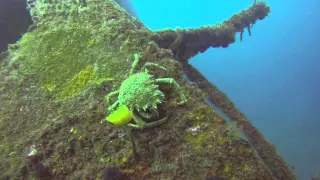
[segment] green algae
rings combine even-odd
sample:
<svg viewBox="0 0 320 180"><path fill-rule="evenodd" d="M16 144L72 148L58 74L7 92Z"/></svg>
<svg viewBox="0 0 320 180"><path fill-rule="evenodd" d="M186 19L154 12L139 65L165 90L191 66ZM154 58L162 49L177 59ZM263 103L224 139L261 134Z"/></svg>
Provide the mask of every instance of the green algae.
<svg viewBox="0 0 320 180"><path fill-rule="evenodd" d="M26 79L33 79L33 84L39 87L52 97L65 100L67 98L74 97L89 86L101 85L105 80L110 86L110 79L114 80L123 79L124 74L123 72L132 62L132 57L126 53L119 54L119 48L114 49L114 45L119 45L124 52L127 47L133 48L132 44L137 40L128 39L127 33L134 33L131 27L118 26L118 22L101 18L102 14L94 11L103 8L110 8L107 3L92 2L88 8L84 8L81 3L67 4L72 9L78 8L82 11L77 12L67 13L60 11L58 7L61 2L51 4L46 1L39 1L40 5L32 8L35 20L35 27L31 28L16 44L10 45L9 52L11 60L10 65L15 66L20 68L16 72L16 78L21 80ZM47 7L45 13L41 13L44 9L41 7ZM132 26L131 22L127 22L128 26ZM69 12L70 8L66 8L65 11ZM89 7L93 11L87 11ZM40 17L37 13L43 14ZM120 32L117 28L123 29ZM85 69L90 66L90 70ZM120 10L115 8L111 10ZM83 12L81 9L87 9ZM67 3L62 2L62 5Z"/></svg>
<svg viewBox="0 0 320 180"><path fill-rule="evenodd" d="M88 66L77 74L68 82L66 84L62 91L57 94L59 95L57 95L59 99L64 99L70 97L71 97L77 94L82 90L83 90L85 86L91 83L96 79L95 74L92 66Z"/></svg>
<svg viewBox="0 0 320 180"><path fill-rule="evenodd" d="M19 63L20 67L20 72L24 77L37 74L38 81L43 88L51 92L58 92L63 91L65 84L70 86L69 81L74 81L72 78L82 71L94 61L88 57L93 54L88 48L88 44L92 36L92 35L89 29L81 25L69 22L71 23L62 26L50 27L47 29L37 29L23 36L21 40L18 43L19 48L13 53L13 63Z"/></svg>

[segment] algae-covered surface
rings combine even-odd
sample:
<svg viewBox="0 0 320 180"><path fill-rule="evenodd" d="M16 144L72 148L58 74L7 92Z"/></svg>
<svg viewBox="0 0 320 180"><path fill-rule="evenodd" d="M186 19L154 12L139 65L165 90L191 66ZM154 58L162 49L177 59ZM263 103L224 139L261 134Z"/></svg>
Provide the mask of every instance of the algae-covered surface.
<svg viewBox="0 0 320 180"><path fill-rule="evenodd" d="M172 179L194 180L214 178L241 180L260 179L274 179L268 170L257 156L249 143L240 137L235 127L231 127L203 100L207 97L194 85L184 80L182 66L174 59L171 50L159 48L150 38L152 32L110 0L64 1L40 1L36 4L30 4L34 24L30 29L16 44L10 45L8 53L3 53L1 58L0 83L0 179L103 179L103 170L107 167L118 167L123 175L122 179L150 180L155 179L167 180ZM139 130L132 130L132 137L135 143L135 151L123 127L118 127L104 120L109 113L104 96L120 87L121 83L128 77L136 53L140 53L141 59L137 66L141 68L147 62L153 62L167 69L163 71L151 68L149 72L156 78L169 77L175 79L181 87L188 100L186 104L179 105L180 95L168 85L162 85L158 87L165 95L165 100L157 106L158 118L167 117L168 122L157 127ZM29 153L34 153L35 157L31 158ZM146 120L154 122L157 118Z"/></svg>

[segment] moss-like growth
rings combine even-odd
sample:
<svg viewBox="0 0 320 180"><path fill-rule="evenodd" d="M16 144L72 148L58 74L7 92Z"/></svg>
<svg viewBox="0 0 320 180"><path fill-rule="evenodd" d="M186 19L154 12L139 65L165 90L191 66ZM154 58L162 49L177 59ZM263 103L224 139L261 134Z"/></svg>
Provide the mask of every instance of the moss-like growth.
<svg viewBox="0 0 320 180"><path fill-rule="evenodd" d="M215 114L214 110L204 106L205 107L199 107L197 108L193 111L187 114L188 118L194 120L194 124L193 127L189 128L185 137L187 141L191 143L194 148L202 152L204 148L208 150L214 148L218 141L219 145L222 145L219 140L219 137L217 142L216 141L212 141L212 138L220 134L217 131L217 127L214 127L216 122L212 118L212 122L208 121L207 117L214 116L215 116ZM221 138L226 139L228 139L223 137L224 136L222 135L221 134Z"/></svg>
<svg viewBox="0 0 320 180"><path fill-rule="evenodd" d="M96 2L92 2L87 7L83 7L80 1L71 1L68 4L63 1L55 2L41 0L35 2L30 7L32 11L33 18L38 19L34 22L38 27L24 35L18 43L9 47L9 51L12 61L10 62L12 66L19 66L19 70L16 74L19 79L27 79L33 76L37 76L33 83L40 86L43 90L54 97L61 99L73 97L89 85L94 85L101 84L104 80L117 79L124 75L121 71L126 68L126 63L118 59L131 58L124 54L120 57L117 53L118 49L112 49L111 43L118 38L123 38L122 41L131 42L124 36L119 36L119 31L115 31L114 27L118 25L113 21L109 21L100 18L100 14L95 12L79 11L83 8L107 8L105 4L100 5ZM123 48L127 45L117 41L116 43L122 44ZM61 9L63 5L64 10Z"/></svg>
<svg viewBox="0 0 320 180"><path fill-rule="evenodd" d="M70 96L72 92L76 93L75 86L83 86L90 81L94 79L93 68L86 69L88 65L93 64L93 59L89 58L95 53L88 48L88 44L92 38L93 35L90 30L86 26L77 24L72 22L63 25L59 25L54 27L50 26L45 29L37 29L23 36L21 40L18 42L19 48L10 52L14 60L10 63L16 63L20 64L20 74L24 77L35 75L36 73L39 78L38 81L43 88L51 92L60 92L59 97L63 97ZM67 89L72 91L66 94Z"/></svg>
<svg viewBox="0 0 320 180"><path fill-rule="evenodd" d="M92 66L88 66L88 67L84 69L74 76L70 81L66 83L66 85L58 95L57 94L58 98L63 99L70 97L71 97L77 94L82 90L83 90L85 86L93 82L96 78L94 71Z"/></svg>

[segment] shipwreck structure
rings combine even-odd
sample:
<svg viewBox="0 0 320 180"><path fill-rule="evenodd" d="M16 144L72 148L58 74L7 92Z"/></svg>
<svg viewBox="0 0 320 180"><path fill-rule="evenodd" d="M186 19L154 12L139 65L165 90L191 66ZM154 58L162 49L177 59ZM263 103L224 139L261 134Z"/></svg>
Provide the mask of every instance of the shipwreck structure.
<svg viewBox="0 0 320 180"><path fill-rule="evenodd" d="M263 2L254 2L252 6L234 15L229 19L217 25L195 29L185 29L158 31L154 32L145 27L140 21L133 17L111 0L64 0L38 0L30 1L28 5L33 22L29 29L16 44L11 44L7 52L1 54L0 85L0 155L0 179L26 179L31 176L40 179L106 179L111 175L116 179L148 180L157 179L194 180L215 178L245 180L264 179L295 180L294 170L286 164L282 157L277 154L276 149L247 119L235 106L227 96L211 83L198 71L187 62L190 58L211 47L227 47L234 42L236 33L251 32L252 25L266 18L271 9ZM152 83L169 82L158 86L153 84L163 95L163 99L153 103L151 108L143 106L144 112L140 112L144 121L150 123L166 118L168 122L147 128L141 126L137 129L118 127L106 121L105 117L110 114L105 96L111 92L122 88L124 81L135 74L129 70L139 66L142 70L147 65L151 65L145 72ZM236 123L229 124L206 103L206 98ZM131 89L127 86L125 91L143 98L141 88ZM242 130L248 140L244 140L238 133ZM134 105L136 96L127 98ZM137 110L130 108L123 112L130 113ZM142 79L138 75L136 81L141 83ZM180 104L181 97L188 99ZM183 75L187 76L193 83L186 80ZM118 96L110 100L117 102ZM134 60L139 56L139 61Z"/></svg>

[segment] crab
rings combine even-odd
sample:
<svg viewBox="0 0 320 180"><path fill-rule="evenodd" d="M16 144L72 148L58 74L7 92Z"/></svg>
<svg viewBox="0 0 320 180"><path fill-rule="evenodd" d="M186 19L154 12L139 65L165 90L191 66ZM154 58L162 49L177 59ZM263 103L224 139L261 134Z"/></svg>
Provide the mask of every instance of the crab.
<svg viewBox="0 0 320 180"><path fill-rule="evenodd" d="M176 81L172 78L156 78L150 74L147 68L150 67L154 67L162 70L166 70L166 68L155 63L148 62L144 64L140 71L136 72L136 68L140 58L140 54L134 54L134 61L130 70L128 78L123 81L119 89L115 91L109 93L106 97L107 104L109 104L111 97L118 95L118 99L110 106L108 108L109 111L114 111L117 107L121 107L126 106L132 113L132 118L134 123L125 124L129 127L140 129L148 128L158 126L162 124L167 121L166 117L156 121L150 122L146 122L142 119L149 119L159 114L156 107L164 101L164 93L159 90L159 84L168 84L175 89L179 93L181 100L178 105L185 104L187 100L182 89Z"/></svg>

